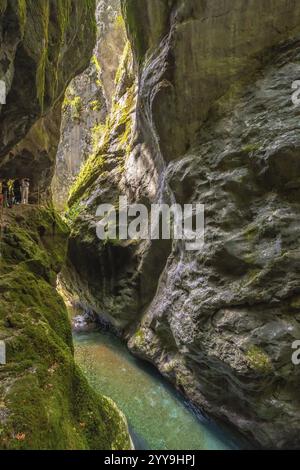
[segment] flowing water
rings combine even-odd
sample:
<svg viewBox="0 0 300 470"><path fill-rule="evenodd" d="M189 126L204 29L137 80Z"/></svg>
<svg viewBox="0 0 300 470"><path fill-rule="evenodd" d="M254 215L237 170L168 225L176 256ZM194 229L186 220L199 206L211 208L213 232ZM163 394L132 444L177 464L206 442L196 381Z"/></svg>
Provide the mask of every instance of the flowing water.
<svg viewBox="0 0 300 470"><path fill-rule="evenodd" d="M120 340L109 333L94 332L74 333L74 339L76 359L86 375L92 387L103 394L112 398L127 417L134 444L137 449L152 450L222 450L238 448L232 436L211 425L202 418L196 415L184 400L151 366L132 356Z"/></svg>

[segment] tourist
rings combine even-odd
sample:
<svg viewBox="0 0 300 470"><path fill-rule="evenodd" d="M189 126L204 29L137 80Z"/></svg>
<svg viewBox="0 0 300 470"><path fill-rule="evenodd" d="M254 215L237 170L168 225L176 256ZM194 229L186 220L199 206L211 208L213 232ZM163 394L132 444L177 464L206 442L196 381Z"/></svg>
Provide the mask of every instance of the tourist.
<svg viewBox="0 0 300 470"><path fill-rule="evenodd" d="M17 178L14 182L13 188L14 194L14 203L17 204L21 204L22 200L21 193L21 185L19 180Z"/></svg>

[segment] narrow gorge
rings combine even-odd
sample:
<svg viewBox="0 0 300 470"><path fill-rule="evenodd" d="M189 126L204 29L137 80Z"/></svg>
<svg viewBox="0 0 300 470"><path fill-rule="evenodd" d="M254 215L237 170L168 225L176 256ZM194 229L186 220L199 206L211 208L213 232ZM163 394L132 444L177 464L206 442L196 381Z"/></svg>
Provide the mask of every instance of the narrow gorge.
<svg viewBox="0 0 300 470"><path fill-rule="evenodd" d="M300 366L293 361L294 343L300 343L300 104L295 97L300 86L300 2L291 0L0 0L0 83L4 84L5 96L0 99L0 181L30 179L29 203L2 207L0 245L0 341L6 348L6 361L0 367L0 449L122 450L141 449L300 449ZM99 207L104 204L119 211L119 200L124 197L138 211L143 207L204 204L205 211L205 240L202 248L189 252L181 239L122 239L120 218L116 222L116 236L99 240Z"/></svg>

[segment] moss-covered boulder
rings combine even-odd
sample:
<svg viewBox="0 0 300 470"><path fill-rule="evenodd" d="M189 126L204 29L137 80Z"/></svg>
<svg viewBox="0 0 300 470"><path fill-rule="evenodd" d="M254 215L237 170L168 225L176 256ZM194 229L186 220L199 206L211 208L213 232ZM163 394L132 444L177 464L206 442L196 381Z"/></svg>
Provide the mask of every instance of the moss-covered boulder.
<svg viewBox="0 0 300 470"><path fill-rule="evenodd" d="M91 390L74 361L71 329L65 305L56 290L56 276L64 262L68 229L52 209L29 207L16 208L4 214L1 242L0 277L0 339L6 343L7 364L0 366L0 449L130 449L130 441L125 420L117 408L109 399L99 396Z"/></svg>

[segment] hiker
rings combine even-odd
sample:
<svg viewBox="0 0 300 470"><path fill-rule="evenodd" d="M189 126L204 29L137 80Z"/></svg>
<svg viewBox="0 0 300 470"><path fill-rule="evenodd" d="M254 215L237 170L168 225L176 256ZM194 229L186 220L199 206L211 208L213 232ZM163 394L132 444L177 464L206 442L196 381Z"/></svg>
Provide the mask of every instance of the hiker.
<svg viewBox="0 0 300 470"><path fill-rule="evenodd" d="M21 183L21 192L22 204L28 204L29 196L29 190L30 184L29 179L25 178L24 178Z"/></svg>
<svg viewBox="0 0 300 470"><path fill-rule="evenodd" d="M17 204L21 204L22 200L21 193L21 185L19 180L17 178L14 182L13 186L14 196L14 203Z"/></svg>
<svg viewBox="0 0 300 470"><path fill-rule="evenodd" d="M8 207L11 208L13 207L14 201L14 181L11 179L10 179L7 184L8 190Z"/></svg>

